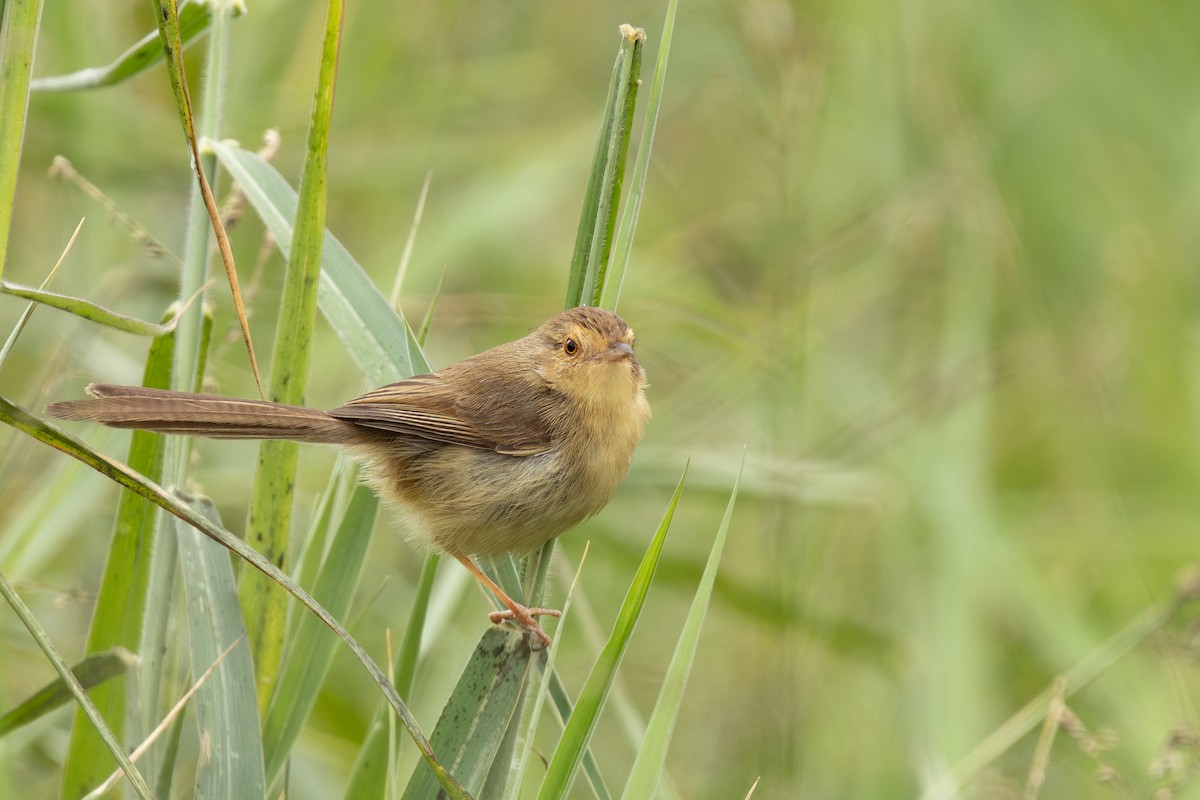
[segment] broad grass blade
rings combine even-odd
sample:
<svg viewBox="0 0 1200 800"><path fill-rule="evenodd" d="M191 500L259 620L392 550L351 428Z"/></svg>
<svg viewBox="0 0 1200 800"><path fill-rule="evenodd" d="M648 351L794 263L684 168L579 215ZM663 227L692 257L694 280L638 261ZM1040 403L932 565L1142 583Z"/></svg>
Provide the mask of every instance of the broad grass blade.
<svg viewBox="0 0 1200 800"><path fill-rule="evenodd" d="M322 254L322 267L318 297L320 309L368 380L375 386L429 370L429 366L414 336L383 295L340 242L326 230ZM276 240L285 255L290 252L293 224L297 206L297 195L275 168L252 152L226 142L207 142L226 169L242 187L248 199Z"/></svg>
<svg viewBox="0 0 1200 800"><path fill-rule="evenodd" d="M490 628L485 632L450 697L431 738L433 748L443 762L453 765L454 774L469 791L479 792L497 756L510 721L514 718L529 668L531 654L521 631L506 626ZM436 800L441 796L439 787L426 763L420 763L413 774L403 796L403 800Z"/></svg>
<svg viewBox="0 0 1200 800"><path fill-rule="evenodd" d="M201 759L197 767L195 797L201 800L226 800L233 797L261 797L265 794L262 748L255 690L255 673L249 649L238 645L196 694L195 705L199 728L206 736L206 757ZM225 550L183 521L176 521L180 562L186 596L192 675L201 675L236 640L246 635L230 559ZM213 508L206 503L202 512L216 526L220 525Z"/></svg>

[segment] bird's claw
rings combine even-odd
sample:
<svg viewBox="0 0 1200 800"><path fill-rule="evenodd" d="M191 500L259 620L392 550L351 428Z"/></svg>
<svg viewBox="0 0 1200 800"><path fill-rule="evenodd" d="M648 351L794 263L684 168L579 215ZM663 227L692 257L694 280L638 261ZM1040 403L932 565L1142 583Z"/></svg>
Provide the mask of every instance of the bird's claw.
<svg viewBox="0 0 1200 800"><path fill-rule="evenodd" d="M490 621L495 624L499 624L506 620L512 620L518 624L524 633L531 650L538 651L549 647L551 640L536 620L537 616L546 616L561 617L561 610L546 608L531 608L518 605L514 608L496 611L489 614Z"/></svg>

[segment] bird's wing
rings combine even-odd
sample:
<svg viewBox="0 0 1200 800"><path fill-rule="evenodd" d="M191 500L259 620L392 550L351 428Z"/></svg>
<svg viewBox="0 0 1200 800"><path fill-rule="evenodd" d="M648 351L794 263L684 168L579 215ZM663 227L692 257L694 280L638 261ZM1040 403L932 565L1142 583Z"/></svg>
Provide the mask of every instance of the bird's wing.
<svg viewBox="0 0 1200 800"><path fill-rule="evenodd" d="M504 454L526 456L544 452L550 448L549 436L534 404L517 402L505 396L505 387L512 384L501 380L488 380L486 376L475 376L470 396L464 398L444 372L417 376L373 390L329 412L332 417L364 427L414 436L433 441L491 450Z"/></svg>

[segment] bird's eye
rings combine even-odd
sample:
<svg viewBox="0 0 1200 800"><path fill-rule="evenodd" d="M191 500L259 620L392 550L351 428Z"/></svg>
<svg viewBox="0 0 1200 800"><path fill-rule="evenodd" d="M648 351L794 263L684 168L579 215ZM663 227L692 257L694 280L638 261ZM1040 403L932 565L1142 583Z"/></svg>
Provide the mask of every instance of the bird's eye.
<svg viewBox="0 0 1200 800"><path fill-rule="evenodd" d="M565 340L563 347L564 351L567 355L573 355L577 353L579 349L579 344L573 339L569 338Z"/></svg>

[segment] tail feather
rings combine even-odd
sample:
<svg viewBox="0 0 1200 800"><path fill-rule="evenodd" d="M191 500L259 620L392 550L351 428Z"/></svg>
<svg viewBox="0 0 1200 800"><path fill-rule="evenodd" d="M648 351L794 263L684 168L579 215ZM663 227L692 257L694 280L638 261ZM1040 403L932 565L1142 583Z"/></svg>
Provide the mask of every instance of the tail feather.
<svg viewBox="0 0 1200 800"><path fill-rule="evenodd" d="M165 433L229 439L289 439L308 442L336 443L353 441L356 437L356 426L333 418L324 411L264 401L107 384L93 384L86 387L91 399L57 402L46 406L46 414L61 419L95 421L112 427L141 429Z"/></svg>

